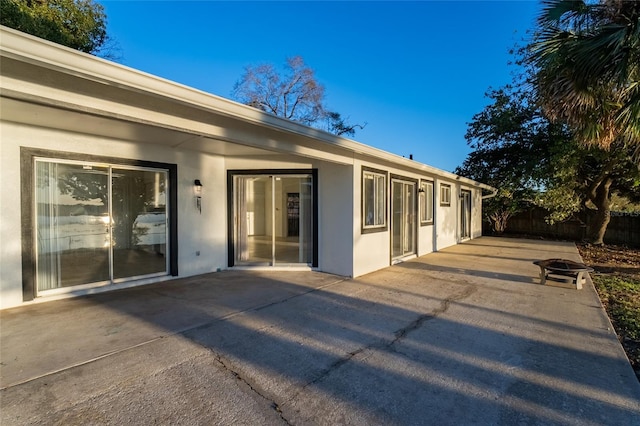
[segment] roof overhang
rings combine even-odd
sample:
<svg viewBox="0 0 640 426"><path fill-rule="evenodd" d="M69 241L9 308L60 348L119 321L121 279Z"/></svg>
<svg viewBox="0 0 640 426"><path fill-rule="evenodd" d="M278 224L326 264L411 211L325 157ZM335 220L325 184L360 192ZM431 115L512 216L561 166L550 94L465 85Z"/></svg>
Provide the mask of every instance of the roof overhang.
<svg viewBox="0 0 640 426"><path fill-rule="evenodd" d="M119 139L186 149L226 156L251 156L290 155L344 164L353 164L355 158L381 163L461 182L466 185L494 191L490 186L338 136L269 114L248 106L28 35L0 25L0 108L2 120L22 123Z"/></svg>

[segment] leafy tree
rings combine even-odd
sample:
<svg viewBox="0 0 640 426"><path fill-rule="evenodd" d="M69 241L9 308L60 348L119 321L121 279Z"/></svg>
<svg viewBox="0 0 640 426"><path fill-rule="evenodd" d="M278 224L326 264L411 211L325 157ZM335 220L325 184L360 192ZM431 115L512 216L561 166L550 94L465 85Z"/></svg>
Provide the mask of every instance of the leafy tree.
<svg viewBox="0 0 640 426"><path fill-rule="evenodd" d="M287 58L283 73L279 72L272 64L265 64L246 67L244 75L234 86L232 93L232 97L242 103L290 120L296 121L309 126L315 126L336 134L354 136L356 127L362 129L364 125L347 123L339 113L328 110L324 103L324 87L316 79L313 69L305 65L303 58L299 56Z"/></svg>
<svg viewBox="0 0 640 426"><path fill-rule="evenodd" d="M580 210L595 211L595 219L588 231L590 239L594 244L601 244L609 221L613 194L621 194L634 201L640 199L640 173L633 160L632 149L622 146L609 150L598 147L586 147L576 141L568 125L547 119L537 101L536 93L529 90L508 87L491 91L487 95L493 102L475 116L469 126L466 137L473 150L456 173L490 184L500 190L497 196L487 202L485 210L496 231L503 231L509 217L516 212L534 203L549 210L548 222L564 221Z"/></svg>
<svg viewBox="0 0 640 426"><path fill-rule="evenodd" d="M549 188L539 200L539 204L552 210L551 221L563 221L580 209L587 210L595 209L594 221L588 230L590 242L601 246L609 222L612 205L612 198L614 194L622 195L633 201L640 200L640 172L634 160L633 148L621 144L605 149L596 146L588 147L574 142L573 144L555 145L553 153L552 174Z"/></svg>
<svg viewBox="0 0 640 426"><path fill-rule="evenodd" d="M110 47L108 43L110 40L106 31L106 17L103 6L91 0L0 0L0 24L16 29L20 31L64 45L86 53L97 54L109 57L112 53L103 49Z"/></svg>
<svg viewBox="0 0 640 426"><path fill-rule="evenodd" d="M490 90L486 96L493 102L479 113L475 114L469 126L465 137L473 150L461 166L456 169L455 173L483 182L498 188L498 195L487 200L483 208L495 231L499 233L504 232L510 217L531 205L538 189L546 178L550 159L549 147L554 144L556 139L566 140L568 136L562 127L553 125L542 117L529 92L515 89L510 86L496 90Z"/></svg>
<svg viewBox="0 0 640 426"><path fill-rule="evenodd" d="M533 81L546 114L552 119L564 121L572 127L578 140L589 145L596 145L606 149L628 145L635 146L636 154L640 153L640 2L623 0L602 0L596 3L579 0L545 0L543 10L538 20L538 27L528 60L537 70Z"/></svg>

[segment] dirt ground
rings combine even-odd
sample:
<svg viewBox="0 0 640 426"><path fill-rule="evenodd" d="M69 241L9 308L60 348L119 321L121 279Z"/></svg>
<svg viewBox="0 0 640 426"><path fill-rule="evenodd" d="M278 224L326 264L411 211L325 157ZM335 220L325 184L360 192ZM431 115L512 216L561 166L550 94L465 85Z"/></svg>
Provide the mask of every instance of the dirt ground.
<svg viewBox="0 0 640 426"><path fill-rule="evenodd" d="M604 246L596 246L588 244L578 244L578 248L585 263L594 268L597 273L610 274L617 274L632 277L630 278L640 279L640 249L636 249L619 246L610 245Z"/></svg>
<svg viewBox="0 0 640 426"><path fill-rule="evenodd" d="M640 340L639 336L640 312L640 249L635 249L618 246L596 246L588 244L577 244L581 256L584 262L595 269L592 277L603 304L615 328L621 343L640 381ZM607 288L606 281L611 282L612 277L623 279L627 284L621 285L614 290ZM625 306L624 310L620 309Z"/></svg>

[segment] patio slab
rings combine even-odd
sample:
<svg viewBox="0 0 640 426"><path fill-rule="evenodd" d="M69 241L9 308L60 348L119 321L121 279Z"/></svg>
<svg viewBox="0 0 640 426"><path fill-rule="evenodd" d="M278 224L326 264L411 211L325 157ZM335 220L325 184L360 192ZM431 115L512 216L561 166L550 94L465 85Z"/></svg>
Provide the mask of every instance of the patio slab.
<svg viewBox="0 0 640 426"><path fill-rule="evenodd" d="M640 387L589 279L581 291L568 284L540 285L538 267L531 262L551 257L581 261L575 246L570 243L484 237L354 279L313 272L264 272L228 271L130 289L0 311L0 424L332 424L563 424L640 424Z"/></svg>

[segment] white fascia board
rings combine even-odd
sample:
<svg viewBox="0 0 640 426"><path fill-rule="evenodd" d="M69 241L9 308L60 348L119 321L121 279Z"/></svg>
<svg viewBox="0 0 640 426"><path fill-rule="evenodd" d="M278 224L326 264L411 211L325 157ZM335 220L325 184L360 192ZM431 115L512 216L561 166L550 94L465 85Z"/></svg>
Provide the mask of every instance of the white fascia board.
<svg viewBox="0 0 640 426"><path fill-rule="evenodd" d="M350 151L353 155L358 154L379 160L401 165L425 174L439 176L449 180L462 182L471 186L493 191L493 187L388 152L342 137L269 114L248 106L156 76L20 32L0 25L0 56L11 58L105 84L163 97L173 101L199 108L210 112L256 125L286 132L312 139L320 143ZM295 153L310 155L310 148L298 147ZM345 157L338 161L339 154L334 156L333 161L344 163ZM318 150L325 156L330 155L320 146Z"/></svg>

